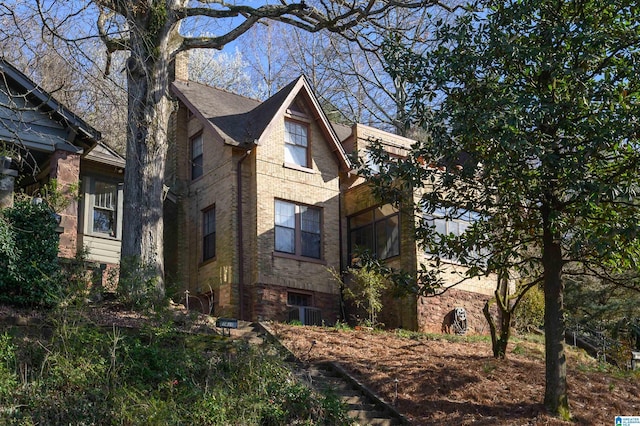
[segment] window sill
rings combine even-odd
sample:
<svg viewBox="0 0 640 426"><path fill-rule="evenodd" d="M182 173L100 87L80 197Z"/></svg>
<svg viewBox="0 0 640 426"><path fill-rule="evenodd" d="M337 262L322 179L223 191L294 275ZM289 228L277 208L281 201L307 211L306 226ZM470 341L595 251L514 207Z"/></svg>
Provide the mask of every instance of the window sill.
<svg viewBox="0 0 640 426"><path fill-rule="evenodd" d="M90 232L85 234L84 235L97 238L114 241L121 241L121 238L113 237L106 234L98 233L94 233Z"/></svg>
<svg viewBox="0 0 640 426"><path fill-rule="evenodd" d="M272 254L274 258L275 257L284 258L294 260L311 263L326 265L327 263L325 260L308 257L292 254L280 252L275 252L275 250Z"/></svg>
<svg viewBox="0 0 640 426"><path fill-rule="evenodd" d="M287 168L292 169L306 173L312 174L316 174L317 173L314 169L297 165L298 164L289 163L285 163L284 162L283 167Z"/></svg>
<svg viewBox="0 0 640 426"><path fill-rule="evenodd" d="M200 262L198 265L198 267L202 267L214 262L217 260L217 257L215 256L211 258Z"/></svg>

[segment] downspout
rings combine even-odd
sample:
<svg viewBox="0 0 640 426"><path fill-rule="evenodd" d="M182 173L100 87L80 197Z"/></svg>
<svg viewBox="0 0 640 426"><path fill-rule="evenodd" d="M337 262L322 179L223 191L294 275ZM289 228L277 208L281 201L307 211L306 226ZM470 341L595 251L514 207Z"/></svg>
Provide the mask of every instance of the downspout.
<svg viewBox="0 0 640 426"><path fill-rule="evenodd" d="M344 283L345 272L344 274L345 268L343 258L347 251L345 245L343 245L343 217L342 196L343 192L341 187L338 198L339 212L339 266L340 270L338 271L338 275ZM346 322L346 313L344 303L343 285L339 282L339 297L340 315L342 320Z"/></svg>
<svg viewBox="0 0 640 426"><path fill-rule="evenodd" d="M237 230L238 268L238 276L239 318L244 321L244 256L243 233L243 220L242 197L242 170L241 166L244 160L251 154L251 150L247 150L245 154L238 160L236 169L237 187Z"/></svg>

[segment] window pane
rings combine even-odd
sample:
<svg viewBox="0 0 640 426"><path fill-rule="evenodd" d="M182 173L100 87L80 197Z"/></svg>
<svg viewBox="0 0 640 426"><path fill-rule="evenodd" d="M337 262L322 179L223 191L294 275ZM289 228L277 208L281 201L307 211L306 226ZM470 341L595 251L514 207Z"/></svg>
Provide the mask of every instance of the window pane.
<svg viewBox="0 0 640 426"><path fill-rule="evenodd" d="M396 210L391 204L386 204L375 209L375 217L376 219L380 219L384 217L392 215L398 212Z"/></svg>
<svg viewBox="0 0 640 426"><path fill-rule="evenodd" d="M95 198L94 205L101 208L106 209L113 210L115 209L117 193L117 184L111 183L96 181L94 191Z"/></svg>
<svg viewBox="0 0 640 426"><path fill-rule="evenodd" d="M307 152L305 147L295 145L285 144L285 162L298 165L302 167L307 167Z"/></svg>
<svg viewBox="0 0 640 426"><path fill-rule="evenodd" d="M275 228L275 250L281 252L290 253L295 254L295 229L277 226Z"/></svg>
<svg viewBox="0 0 640 426"><path fill-rule="evenodd" d="M369 224L373 222L373 210L371 210L366 212L350 218L349 223L350 228L352 229Z"/></svg>
<svg viewBox="0 0 640 426"><path fill-rule="evenodd" d="M203 212L203 260L207 260L215 257L215 234L216 230L215 217L215 207Z"/></svg>
<svg viewBox="0 0 640 426"><path fill-rule="evenodd" d="M397 215L387 218L387 257L390 257L399 255L399 219Z"/></svg>
<svg viewBox="0 0 640 426"><path fill-rule="evenodd" d="M215 233L211 233L213 234L205 235L203 242L203 260L211 259L215 257Z"/></svg>
<svg viewBox="0 0 640 426"><path fill-rule="evenodd" d="M191 178L195 179L203 175L203 139L201 134L191 140Z"/></svg>
<svg viewBox="0 0 640 426"><path fill-rule="evenodd" d="M350 252L353 253L357 248L361 249L365 249L371 251L372 253L375 252L375 248L373 244L373 226L371 223L370 225L357 229L351 232L351 247Z"/></svg>
<svg viewBox="0 0 640 426"><path fill-rule="evenodd" d="M291 228L295 228L295 204L289 203L282 201L276 200L275 205L275 225L283 226Z"/></svg>
<svg viewBox="0 0 640 426"><path fill-rule="evenodd" d="M95 232L107 234L112 237L115 237L114 227L115 229L114 214L115 212L112 210L107 210L100 208L94 208L93 223L93 232Z"/></svg>
<svg viewBox="0 0 640 426"><path fill-rule="evenodd" d="M203 153L203 142L202 135L199 135L192 139L192 158L195 158L202 155Z"/></svg>
<svg viewBox="0 0 640 426"><path fill-rule="evenodd" d="M435 228L435 232L439 234L447 234L447 222L443 219L434 219Z"/></svg>
<svg viewBox="0 0 640 426"><path fill-rule="evenodd" d="M311 306L311 295L298 293L289 292L287 296L287 305L304 306Z"/></svg>
<svg viewBox="0 0 640 426"><path fill-rule="evenodd" d="M203 175L203 159L202 155L198 157L197 157L192 160L192 167L191 171L192 179L195 179Z"/></svg>
<svg viewBox="0 0 640 426"><path fill-rule="evenodd" d="M301 235L301 242L302 246L301 255L307 257L320 258L321 251L320 248L321 244L320 243L320 234L316 233L302 232Z"/></svg>
<svg viewBox="0 0 640 426"><path fill-rule="evenodd" d="M387 247L386 225L384 221L376 223L376 254L379 259L385 259L387 256Z"/></svg>
<svg viewBox="0 0 640 426"><path fill-rule="evenodd" d="M302 231L320 234L320 213L319 209L306 207L307 206L300 206L301 222L301 227Z"/></svg>
<svg viewBox="0 0 640 426"><path fill-rule="evenodd" d="M289 121L285 121L285 143L292 144L304 147L307 147L308 141L307 130L306 126L295 122Z"/></svg>

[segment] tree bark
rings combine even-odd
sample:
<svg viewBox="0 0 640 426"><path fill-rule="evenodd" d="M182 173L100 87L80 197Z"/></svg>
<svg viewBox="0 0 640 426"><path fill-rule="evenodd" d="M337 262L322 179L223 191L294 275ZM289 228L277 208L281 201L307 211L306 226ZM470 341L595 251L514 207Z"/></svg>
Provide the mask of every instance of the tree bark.
<svg viewBox="0 0 640 426"><path fill-rule="evenodd" d="M164 298L164 283L162 195L168 140L167 132L172 106L169 96L169 63L171 52L170 41L175 29L168 19L162 24L153 19L153 11L136 17L129 27L136 29L130 32L130 57L127 62L128 86L128 117L126 163L124 183L124 213L120 279L141 280L147 289L151 286L155 287L155 298Z"/></svg>
<svg viewBox="0 0 640 426"><path fill-rule="evenodd" d="M507 351L508 344L510 337L512 310L509 302L508 279L504 277L504 273L499 274L497 287L494 298L487 301L484 306L483 313L489 325L492 343L492 349L494 358L505 359ZM499 310L499 320L500 328L498 329L490 312L491 301L495 301Z"/></svg>
<svg viewBox="0 0 640 426"><path fill-rule="evenodd" d="M544 404L546 409L552 414L567 419L570 415L567 392L566 375L566 360L564 344L565 338L565 331L563 297L564 286L562 280L562 270L563 266L562 253L559 237L552 230L550 220L550 208L543 208L543 249L542 260L544 272L544 286L545 308L544 322L545 326L545 350L546 370L545 374L546 382Z"/></svg>

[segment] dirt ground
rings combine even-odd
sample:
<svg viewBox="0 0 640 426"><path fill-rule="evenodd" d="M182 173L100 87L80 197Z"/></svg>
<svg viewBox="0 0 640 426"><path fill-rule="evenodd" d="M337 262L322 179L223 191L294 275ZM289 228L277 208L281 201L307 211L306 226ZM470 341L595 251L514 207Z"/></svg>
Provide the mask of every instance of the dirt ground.
<svg viewBox="0 0 640 426"><path fill-rule="evenodd" d="M580 351L568 348L568 378L569 398L573 422L563 422L545 414L543 406L545 377L543 344L516 339L509 346L507 359L503 361L493 360L490 342L479 342L471 337L465 342L452 342L440 337L415 336L401 337L400 333L296 326L274 324L274 329L281 341L303 361L336 361L387 401L393 403L415 425L606 425L613 425L615 416L640 416L640 376L621 378L612 373L602 372L595 361Z"/></svg>

